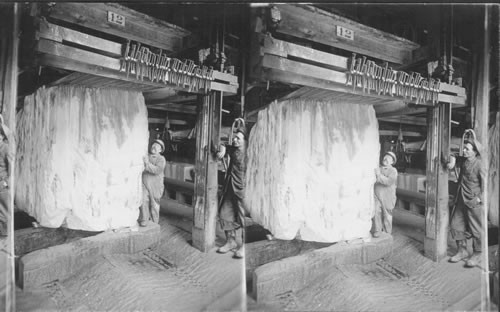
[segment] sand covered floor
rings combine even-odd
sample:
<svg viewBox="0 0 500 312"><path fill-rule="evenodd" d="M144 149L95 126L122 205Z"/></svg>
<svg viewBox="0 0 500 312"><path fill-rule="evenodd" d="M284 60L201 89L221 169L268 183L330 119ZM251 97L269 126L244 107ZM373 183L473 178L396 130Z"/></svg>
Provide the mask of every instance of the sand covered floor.
<svg viewBox="0 0 500 312"><path fill-rule="evenodd" d="M41 288L27 292L17 291L17 311L49 310L72 311L152 311L150 310L162 311L241 310L244 296L243 269L244 261L233 259L232 254L220 255L213 250L207 253L199 252L190 245L191 233L187 231L193 221L171 216L162 216L160 221L161 231L161 242L158 248L135 254L116 254L103 256L99 261L82 270L77 274L65 280L50 283Z"/></svg>
<svg viewBox="0 0 500 312"><path fill-rule="evenodd" d="M464 268L465 262L449 263L446 259L438 263L432 261L423 256L423 244L417 240L409 237L405 234L405 229L396 225L394 231L394 246L393 253L387 257L367 265L339 265L327 275L316 280L307 287L295 292L287 292L276 296L274 300L262 303L256 303L249 295L248 302L248 311L440 311L449 310L476 311L481 310L481 270L477 268ZM495 305L491 310L497 310Z"/></svg>

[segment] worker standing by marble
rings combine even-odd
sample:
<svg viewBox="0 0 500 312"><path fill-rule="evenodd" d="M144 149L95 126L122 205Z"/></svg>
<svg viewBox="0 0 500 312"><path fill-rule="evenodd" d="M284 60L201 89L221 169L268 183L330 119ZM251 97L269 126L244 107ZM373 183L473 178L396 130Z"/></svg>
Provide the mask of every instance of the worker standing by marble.
<svg viewBox="0 0 500 312"><path fill-rule="evenodd" d="M244 232L244 224L245 210L244 206L245 186L246 162L246 153L245 130L240 128L235 131L232 142L232 146L226 147L222 144L217 154L218 158L222 159L227 152L230 156L230 162L226 179L224 186L224 191L222 201L219 210L219 220L222 228L225 232L226 236L226 243L216 251L220 253L226 253L230 251L234 251L234 258L243 258Z"/></svg>
<svg viewBox="0 0 500 312"><path fill-rule="evenodd" d="M147 226L148 221L151 221L155 223L159 223L159 216L160 200L163 195L164 189L164 171L166 164L166 160L161 154L165 149L163 141L157 139L152 143L149 155L143 157L144 165L144 170L142 175L143 187L143 201L140 208L139 221L140 226Z"/></svg>
<svg viewBox="0 0 500 312"><path fill-rule="evenodd" d="M486 178L485 169L480 155L481 145L475 138L471 140L464 141L463 150L463 156L456 158L450 155L450 160L447 165L448 169L453 169L457 164L460 171L458 181L458 188L456 200L451 217L450 231L453 239L456 241L458 249L456 254L449 259L450 262L458 262L467 258L466 267L472 267L476 266L480 263L482 248L482 239L484 230L482 222L482 218L485 211L483 203L485 176ZM473 254L469 257L466 241L468 239L472 239L473 249Z"/></svg>
<svg viewBox="0 0 500 312"><path fill-rule="evenodd" d="M396 203L396 185L398 172L393 166L397 161L396 155L391 151L385 153L380 167L375 169L376 181L374 188L375 198L375 210L373 218L373 237L379 237L381 232L384 231L390 235L392 232L392 212Z"/></svg>

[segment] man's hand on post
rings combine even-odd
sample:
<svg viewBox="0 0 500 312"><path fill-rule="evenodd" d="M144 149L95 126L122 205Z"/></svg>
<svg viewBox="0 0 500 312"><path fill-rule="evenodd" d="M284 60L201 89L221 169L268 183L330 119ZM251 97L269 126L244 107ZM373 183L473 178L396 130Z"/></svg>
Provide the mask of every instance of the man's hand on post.
<svg viewBox="0 0 500 312"><path fill-rule="evenodd" d="M221 145L219 151L217 153L217 157L220 159L222 159L224 156L226 152L226 150L225 146Z"/></svg>
<svg viewBox="0 0 500 312"><path fill-rule="evenodd" d="M450 155L449 160L447 164L447 168L450 170L454 168L456 163L456 158L454 156Z"/></svg>

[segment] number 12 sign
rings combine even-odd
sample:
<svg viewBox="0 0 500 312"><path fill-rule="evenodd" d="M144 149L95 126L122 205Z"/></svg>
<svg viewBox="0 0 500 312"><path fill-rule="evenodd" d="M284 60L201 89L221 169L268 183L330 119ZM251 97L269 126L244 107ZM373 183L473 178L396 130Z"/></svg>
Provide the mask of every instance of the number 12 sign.
<svg viewBox="0 0 500 312"><path fill-rule="evenodd" d="M108 11L107 14L107 18L108 22L109 22L120 25L121 26L125 26L125 17L114 12L110 11Z"/></svg>
<svg viewBox="0 0 500 312"><path fill-rule="evenodd" d="M336 26L336 32L337 36L350 40L354 40L354 31L351 30L343 27L341 26Z"/></svg>

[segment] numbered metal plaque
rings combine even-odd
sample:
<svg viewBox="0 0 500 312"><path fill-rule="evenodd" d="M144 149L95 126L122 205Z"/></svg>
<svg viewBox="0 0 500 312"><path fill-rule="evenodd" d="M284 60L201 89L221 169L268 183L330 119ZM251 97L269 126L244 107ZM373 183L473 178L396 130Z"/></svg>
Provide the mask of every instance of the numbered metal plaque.
<svg viewBox="0 0 500 312"><path fill-rule="evenodd" d="M114 12L110 11L108 11L107 14L107 18L108 22L116 24L121 26L125 26L125 17Z"/></svg>
<svg viewBox="0 0 500 312"><path fill-rule="evenodd" d="M343 27L341 26L337 26L336 29L337 36L350 40L354 40L354 31Z"/></svg>

